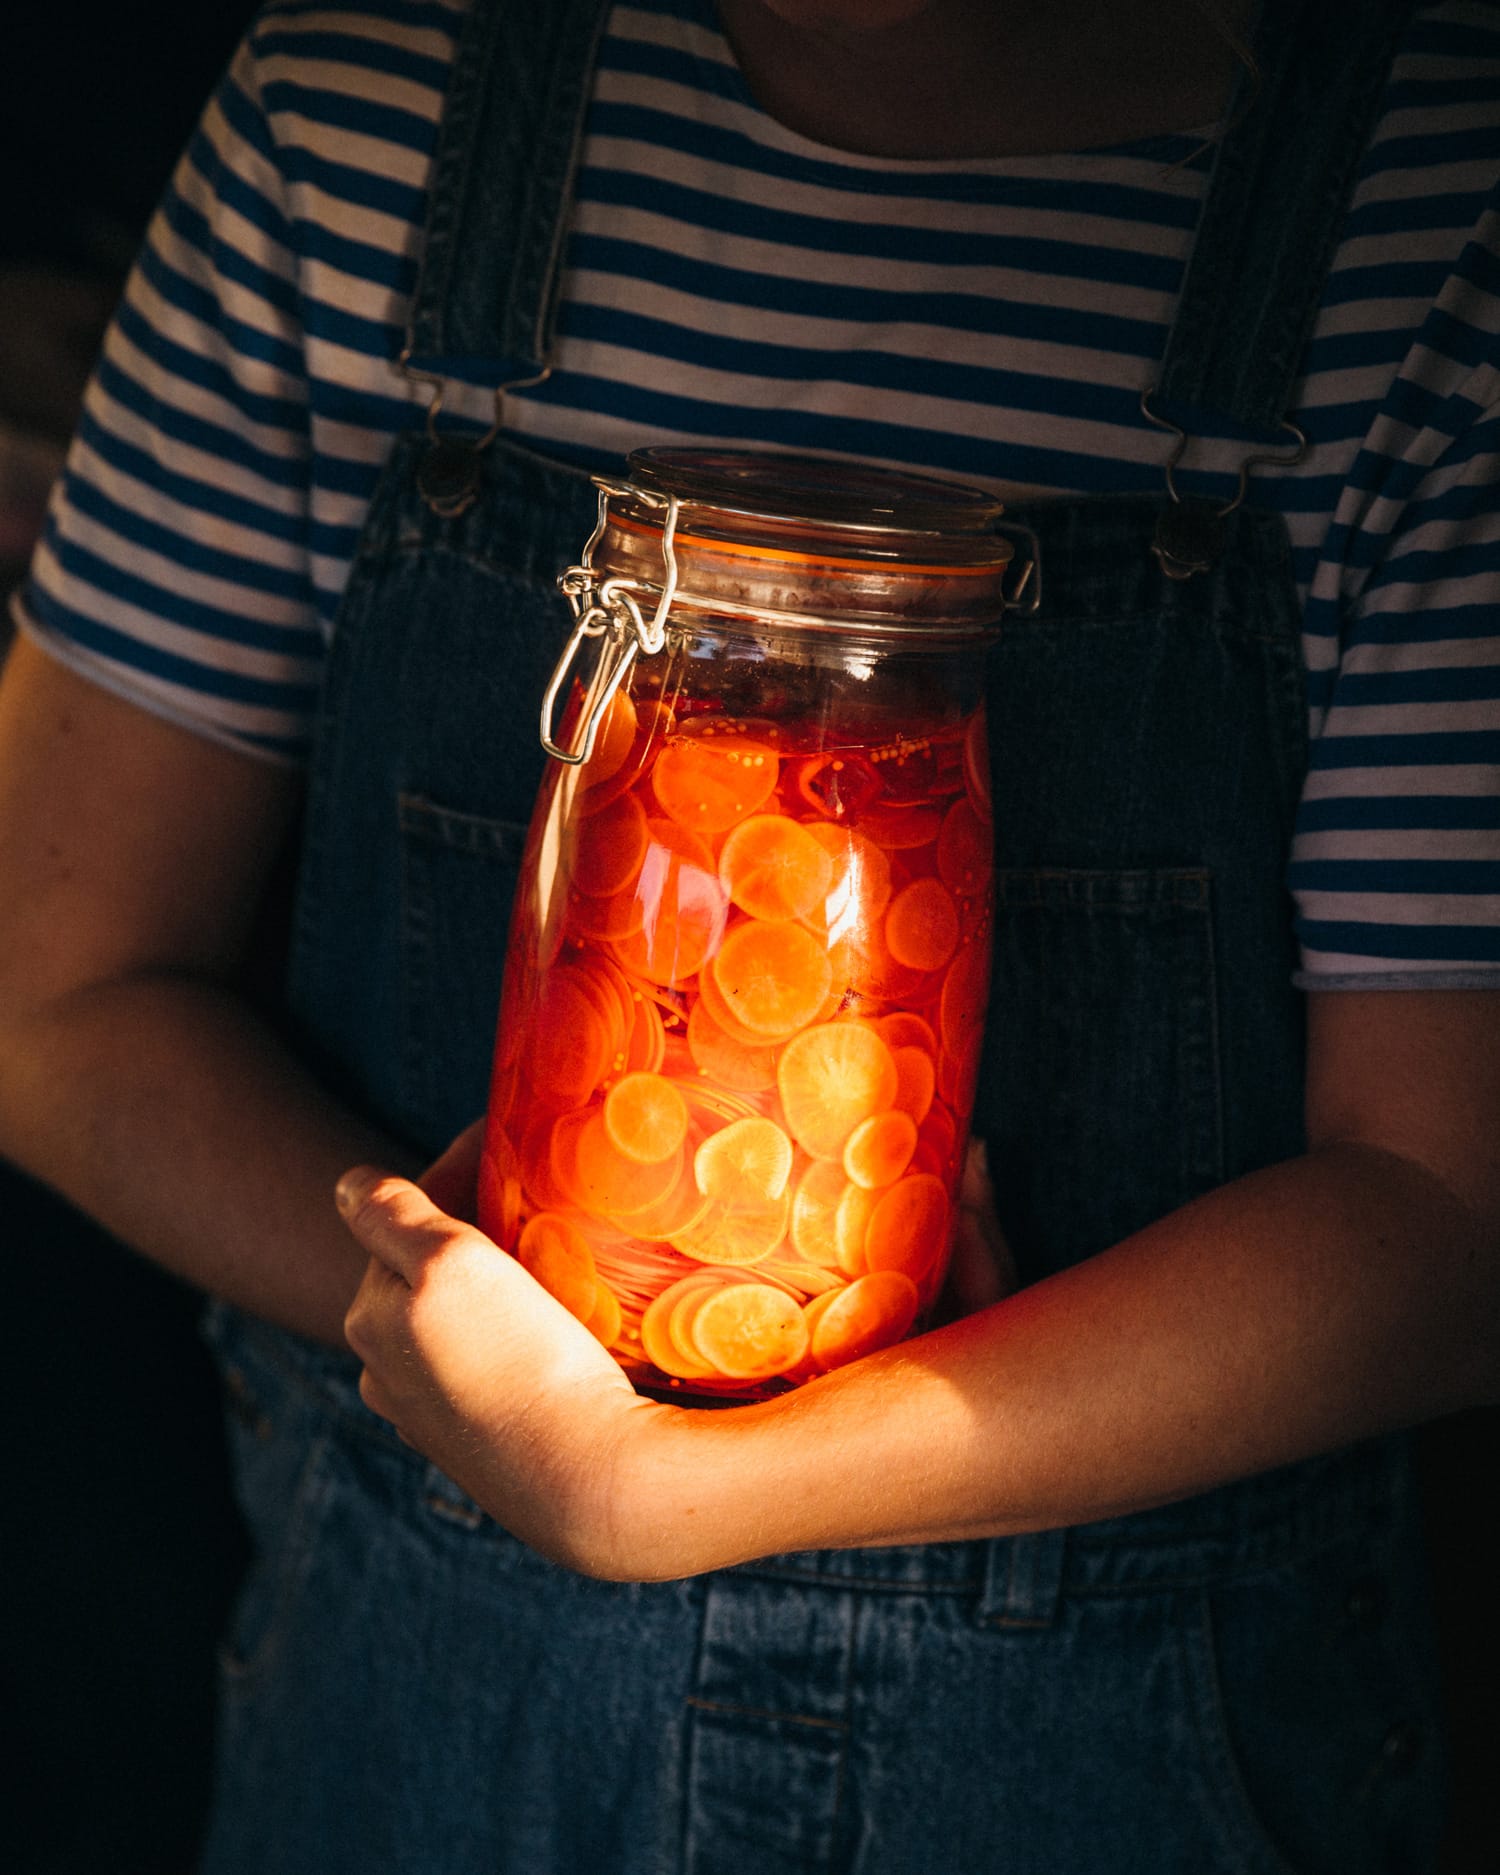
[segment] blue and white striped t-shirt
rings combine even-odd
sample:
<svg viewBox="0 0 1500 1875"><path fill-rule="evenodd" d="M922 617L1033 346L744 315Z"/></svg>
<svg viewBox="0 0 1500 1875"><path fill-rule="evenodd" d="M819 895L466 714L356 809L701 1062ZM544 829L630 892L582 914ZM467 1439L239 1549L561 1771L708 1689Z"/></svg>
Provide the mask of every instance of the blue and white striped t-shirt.
<svg viewBox="0 0 1500 1875"><path fill-rule="evenodd" d="M711 440L859 457L981 480L1016 495L1160 489L1171 442L1138 409L1162 355L1209 165L1193 134L1074 154L958 162L887 161L823 148L771 120L751 98L706 0L646 0L614 7L602 49L569 243L555 369L544 385L506 397L508 424L541 451L597 469L648 443ZM350 559L392 436L418 421L431 390L399 369L432 152L461 5L455 0L272 0L247 37L179 167L113 325L17 619L58 657L151 710L267 758L300 761ZM1398 59L1318 313L1294 418L1311 443L1300 467L1256 471L1253 498L1285 513L1302 594L1313 757L1290 864L1308 985L1500 982L1500 11L1478 0L1419 7ZM1195 441L1181 486L1228 499L1243 445ZM475 381L449 388L444 420L489 424L495 387Z"/></svg>

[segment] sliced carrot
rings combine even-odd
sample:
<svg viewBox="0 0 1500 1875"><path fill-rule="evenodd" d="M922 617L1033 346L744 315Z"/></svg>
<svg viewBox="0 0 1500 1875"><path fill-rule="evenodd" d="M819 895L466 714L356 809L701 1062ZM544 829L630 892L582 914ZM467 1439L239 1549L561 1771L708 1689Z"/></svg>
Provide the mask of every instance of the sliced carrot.
<svg viewBox="0 0 1500 1875"><path fill-rule="evenodd" d="M517 1149L523 1192L523 1207L538 1211L565 1210L577 1204L574 1196L558 1184L552 1168L552 1137L558 1117L554 1111L540 1107L529 1118L519 1140Z"/></svg>
<svg viewBox="0 0 1500 1875"><path fill-rule="evenodd" d="M786 1371L784 1378L795 1385L815 1377L822 1371L813 1356L812 1345L818 1323L836 1298L844 1293L842 1285L837 1285L814 1296L803 1305L803 1321L808 1334L808 1349L796 1366Z"/></svg>
<svg viewBox="0 0 1500 1875"><path fill-rule="evenodd" d="M514 1247L520 1220L522 1193L519 1156L503 1126L492 1121L487 1127L479 1168L476 1199L478 1228L507 1250Z"/></svg>
<svg viewBox="0 0 1500 1875"><path fill-rule="evenodd" d="M951 1051L944 1049L939 1058L937 1084L944 1101L956 1113L967 1115L971 1111L982 1054L982 1033L976 1029L960 1050Z"/></svg>
<svg viewBox="0 0 1500 1875"><path fill-rule="evenodd" d="M569 1208L587 1212L592 1209L592 1195L581 1180L578 1164L578 1141L583 1130L598 1113L597 1105L590 1103L557 1117L551 1127L548 1145L548 1162L551 1187L557 1196L551 1208L559 1210Z"/></svg>
<svg viewBox="0 0 1500 1875"><path fill-rule="evenodd" d="M700 995L690 1014L687 1030L688 1043L694 1062L707 1077L724 1086L743 1092L759 1092L774 1086L776 1075L776 1049L773 1043L742 1040L728 1032L711 1014L706 997ZM704 986L711 980L711 972L702 972L699 981Z"/></svg>
<svg viewBox="0 0 1500 1875"><path fill-rule="evenodd" d="M742 820L727 834L719 853L719 879L731 901L753 918L774 921L805 917L827 899L834 872L833 860L822 844L808 830L786 815L759 813Z"/></svg>
<svg viewBox="0 0 1500 1875"><path fill-rule="evenodd" d="M919 1129L920 1142L930 1146L944 1164L954 1163L957 1156L958 1136L956 1123L950 1111L940 1101L935 1101Z"/></svg>
<svg viewBox="0 0 1500 1875"><path fill-rule="evenodd" d="M893 1051L908 1046L914 1046L923 1049L935 1060L938 1049L937 1038L930 1024L921 1016L909 1011L897 1010L880 1017L876 1024L879 1033Z"/></svg>
<svg viewBox="0 0 1500 1875"><path fill-rule="evenodd" d="M804 1031L787 1042L778 1064L777 1084L787 1125L795 1141L816 1159L839 1159L849 1134L860 1121L890 1106L897 1084L897 1070L889 1048L872 1028L858 1021L834 1021Z"/></svg>
<svg viewBox="0 0 1500 1875"><path fill-rule="evenodd" d="M812 1356L820 1369L828 1371L902 1340L915 1320L919 1298L916 1286L902 1273L886 1270L862 1276L848 1286L821 1313L812 1330Z"/></svg>
<svg viewBox="0 0 1500 1875"><path fill-rule="evenodd" d="M577 1131L573 1144L577 1187L589 1212L608 1218L629 1219L633 1214L660 1203L676 1184L681 1168L678 1149L662 1160L646 1164L627 1156L615 1144L607 1128L602 1111L595 1109Z"/></svg>
<svg viewBox="0 0 1500 1875"><path fill-rule="evenodd" d="M636 1072L626 1074L609 1089L602 1110L604 1126L612 1144L628 1159L652 1166L675 1155L683 1143L688 1123L687 1108L675 1084L655 1073Z"/></svg>
<svg viewBox="0 0 1500 1875"><path fill-rule="evenodd" d="M891 896L891 864L884 850L859 830L826 821L804 822L807 831L825 849L833 863L833 874L824 902L802 916L810 929L831 941L878 927Z"/></svg>
<svg viewBox="0 0 1500 1875"><path fill-rule="evenodd" d="M909 1113L893 1108L866 1118L853 1129L845 1143L842 1159L843 1170L855 1184L867 1190L875 1190L894 1183L905 1172L917 1143L918 1131L916 1123Z"/></svg>
<svg viewBox="0 0 1500 1875"><path fill-rule="evenodd" d="M767 1117L747 1117L734 1121L710 1134L697 1149L694 1160L695 1178L704 1194L728 1205L757 1205L780 1198L786 1189L793 1158L792 1143L783 1129Z"/></svg>
<svg viewBox="0 0 1500 1875"><path fill-rule="evenodd" d="M990 950L988 937L966 936L948 969L943 982L938 1008L938 1027L943 1049L958 1054L982 1026L989 980Z"/></svg>
<svg viewBox="0 0 1500 1875"><path fill-rule="evenodd" d="M749 919L729 932L709 966L735 1019L746 1029L771 1040L791 1036L820 1013L830 992L831 970L827 954L811 934L798 925Z"/></svg>
<svg viewBox="0 0 1500 1875"><path fill-rule="evenodd" d="M924 1047L914 1046L896 1046L891 1051L897 1068L898 1084L891 1105L910 1115L919 1128L931 1108L936 1086L936 1071L932 1056Z"/></svg>
<svg viewBox="0 0 1500 1875"><path fill-rule="evenodd" d="M628 792L594 814L577 821L571 868L572 885L578 892L595 897L608 897L624 891L638 876L647 847L647 817L637 797Z"/></svg>
<svg viewBox="0 0 1500 1875"><path fill-rule="evenodd" d="M663 1065L666 1048L666 1037L661 1015L655 1002L637 993L633 994L632 1007L634 1011L630 1034L627 1038L623 1065L627 1072L659 1072Z"/></svg>
<svg viewBox="0 0 1500 1875"><path fill-rule="evenodd" d="M916 850L935 841L941 825L942 810L934 805L889 805L881 804L864 809L859 818L859 830L888 852Z"/></svg>
<svg viewBox="0 0 1500 1875"><path fill-rule="evenodd" d="M575 970L564 967L551 971L544 981L532 1023L533 1041L528 1067L538 1091L558 1104L575 1105L585 1100L604 1076L614 1040L585 979Z"/></svg>
<svg viewBox="0 0 1500 1875"><path fill-rule="evenodd" d="M877 1194L850 1181L846 1186L836 1207L834 1223L835 1250L838 1268L848 1277L854 1278L866 1273L865 1243L869 1221L877 1201Z"/></svg>
<svg viewBox="0 0 1500 1875"><path fill-rule="evenodd" d="M660 1293L642 1313L640 1332L643 1351L655 1367L663 1373L682 1379L705 1378L714 1371L700 1356L684 1354L669 1332L672 1312L685 1293L689 1294L704 1282L706 1273L695 1273L679 1281Z"/></svg>
<svg viewBox="0 0 1500 1875"><path fill-rule="evenodd" d="M651 770L651 787L663 811L680 825L698 833L722 832L758 810L774 792L779 775L779 755L771 744L743 734L735 727L716 732L706 729L697 735L676 734L665 741Z"/></svg>
<svg viewBox="0 0 1500 1875"><path fill-rule="evenodd" d="M886 915L884 933L891 956L899 963L918 971L935 971L947 966L958 945L961 929L957 906L948 888L938 878L924 877L913 881L894 896Z"/></svg>
<svg viewBox="0 0 1500 1875"><path fill-rule="evenodd" d="M831 984L842 1000L866 1008L871 1005L915 999L924 986L926 974L897 962L887 946L882 923L847 931L833 942L830 950Z"/></svg>
<svg viewBox="0 0 1500 1875"><path fill-rule="evenodd" d="M688 1231L708 1214L712 1202L699 1191L692 1171L692 1155L684 1150L677 1178L659 1200L630 1213L627 1221L632 1237L647 1242L668 1242L675 1234Z"/></svg>
<svg viewBox="0 0 1500 1875"><path fill-rule="evenodd" d="M835 1160L813 1160L806 1168L796 1186L793 1197L790 1230L793 1247L809 1262L827 1268L837 1267L838 1261L835 1219L839 1202L849 1182L841 1164Z"/></svg>
<svg viewBox="0 0 1500 1875"><path fill-rule="evenodd" d="M980 817L967 797L959 797L947 810L938 835L936 853L938 875L954 894L962 898L972 898L985 888L993 870L993 827Z"/></svg>
<svg viewBox="0 0 1500 1875"><path fill-rule="evenodd" d="M637 736L637 710L628 692L623 688L616 690L601 718L592 754L579 770L581 786L586 796L617 775L624 766L635 745Z"/></svg>
<svg viewBox="0 0 1500 1875"><path fill-rule="evenodd" d="M730 1206L713 1200L700 1218L688 1227L668 1234L667 1241L683 1254L699 1262L728 1266L752 1266L770 1257L784 1239L790 1208L789 1194L784 1191L778 1199Z"/></svg>
<svg viewBox="0 0 1500 1875"><path fill-rule="evenodd" d="M902 1179L881 1195L871 1215L865 1238L865 1258L870 1271L899 1271L919 1286L929 1271L948 1254L950 1206L944 1182L931 1174L920 1173Z"/></svg>
<svg viewBox="0 0 1500 1875"><path fill-rule="evenodd" d="M702 840L670 821L655 818L646 822L647 845L635 888L643 906L643 929L616 944L614 953L627 972L658 984L677 986L693 978L723 932L727 908L710 849Z"/></svg>
<svg viewBox="0 0 1500 1875"><path fill-rule="evenodd" d="M759 1284L737 1283L721 1287L698 1300L691 1317L690 1332L695 1351L724 1376L741 1379L770 1378L796 1365L808 1351L808 1333L802 1309L794 1299L775 1288Z"/></svg>
<svg viewBox="0 0 1500 1875"><path fill-rule="evenodd" d="M620 1338L623 1326L623 1315L620 1302L611 1289L602 1281L597 1281L594 1307L585 1323L591 1333L607 1348L613 1347Z"/></svg>
<svg viewBox="0 0 1500 1875"><path fill-rule="evenodd" d="M546 1211L534 1215L523 1228L516 1254L520 1264L572 1314L586 1322L594 1309L598 1287L592 1250L582 1232L566 1218Z"/></svg>
<svg viewBox="0 0 1500 1875"><path fill-rule="evenodd" d="M593 897L577 891L570 894L566 918L568 934L572 937L597 943L612 943L638 934L643 927L645 912L633 885L624 891L604 897Z"/></svg>

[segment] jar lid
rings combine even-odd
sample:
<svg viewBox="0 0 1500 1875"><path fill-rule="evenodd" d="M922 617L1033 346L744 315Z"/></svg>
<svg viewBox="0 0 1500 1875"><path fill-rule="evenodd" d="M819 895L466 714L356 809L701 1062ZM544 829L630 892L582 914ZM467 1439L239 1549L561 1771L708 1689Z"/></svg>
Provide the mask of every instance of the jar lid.
<svg viewBox="0 0 1500 1875"><path fill-rule="evenodd" d="M626 481L632 488L690 510L683 532L723 540L774 532L818 535L820 559L830 551L881 559L908 557L918 545L945 562L951 557L966 563L1002 564L1013 556L1012 543L993 530L1005 508L993 493L968 484L868 465L787 453L649 447L629 454Z"/></svg>

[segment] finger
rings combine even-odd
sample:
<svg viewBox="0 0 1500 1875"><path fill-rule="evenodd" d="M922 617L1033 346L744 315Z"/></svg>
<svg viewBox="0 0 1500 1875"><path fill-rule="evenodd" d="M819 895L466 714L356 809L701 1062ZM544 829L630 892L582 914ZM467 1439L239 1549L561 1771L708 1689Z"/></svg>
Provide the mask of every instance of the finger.
<svg viewBox="0 0 1500 1875"><path fill-rule="evenodd" d="M431 1257L456 1240L475 1235L472 1229L440 1210L417 1184L371 1167L354 1167L340 1178L335 1192L336 1202L346 1224L363 1249L414 1287Z"/></svg>
<svg viewBox="0 0 1500 1875"><path fill-rule="evenodd" d="M486 1121L481 1117L462 1132L421 1176L417 1182L438 1207L449 1215L469 1223L476 1222L476 1190Z"/></svg>
<svg viewBox="0 0 1500 1875"><path fill-rule="evenodd" d="M350 1349L364 1362L378 1361L411 1293L405 1279L372 1256L344 1318L344 1335Z"/></svg>

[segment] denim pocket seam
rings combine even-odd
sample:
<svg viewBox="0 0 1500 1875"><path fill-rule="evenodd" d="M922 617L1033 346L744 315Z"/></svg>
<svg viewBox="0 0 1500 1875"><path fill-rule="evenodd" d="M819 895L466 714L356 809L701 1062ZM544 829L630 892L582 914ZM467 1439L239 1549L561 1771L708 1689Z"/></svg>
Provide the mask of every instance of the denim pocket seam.
<svg viewBox="0 0 1500 1875"><path fill-rule="evenodd" d="M1184 1620L1179 1633L1179 1647L1202 1778L1202 1794L1206 1822L1220 1835L1226 1853L1235 1859L1225 1867L1235 1875L1303 1875L1270 1836L1247 1787L1229 1735L1213 1633L1213 1615L1207 1586L1195 1590L1190 1597L1191 1621Z"/></svg>
<svg viewBox="0 0 1500 1875"><path fill-rule="evenodd" d="M284 1645L301 1590L307 1578L322 1516L332 1496L333 1433L325 1430L312 1437L292 1498L285 1537L275 1562L266 1619L248 1649L240 1650L232 1630L218 1649L218 1666L227 1685L236 1690L246 1690L256 1683L274 1663Z"/></svg>

